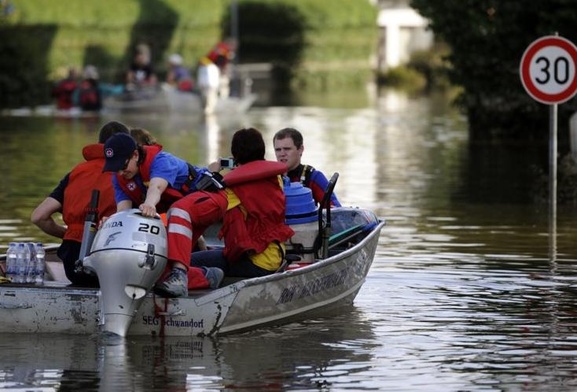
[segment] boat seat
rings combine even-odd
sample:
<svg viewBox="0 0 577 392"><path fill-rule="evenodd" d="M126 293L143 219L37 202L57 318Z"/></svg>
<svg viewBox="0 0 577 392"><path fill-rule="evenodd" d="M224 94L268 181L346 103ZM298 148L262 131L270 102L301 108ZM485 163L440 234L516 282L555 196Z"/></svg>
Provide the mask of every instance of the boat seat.
<svg viewBox="0 0 577 392"><path fill-rule="evenodd" d="M68 284L72 283L67 279L62 262L54 261L46 261L46 270L47 276L44 278L47 280L63 282Z"/></svg>

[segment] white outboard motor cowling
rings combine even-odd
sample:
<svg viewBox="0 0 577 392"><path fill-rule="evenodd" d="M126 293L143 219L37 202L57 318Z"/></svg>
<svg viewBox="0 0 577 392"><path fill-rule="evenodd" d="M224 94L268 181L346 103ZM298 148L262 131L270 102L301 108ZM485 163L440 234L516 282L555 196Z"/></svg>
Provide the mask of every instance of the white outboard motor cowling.
<svg viewBox="0 0 577 392"><path fill-rule="evenodd" d="M88 256L84 258L83 263L84 268L95 272L99 278L101 296L100 302L103 330L125 337L134 316L137 312L143 299L163 272L167 262L167 236L165 227L160 217L150 218L144 217L137 208L119 212L111 216L97 232Z"/></svg>

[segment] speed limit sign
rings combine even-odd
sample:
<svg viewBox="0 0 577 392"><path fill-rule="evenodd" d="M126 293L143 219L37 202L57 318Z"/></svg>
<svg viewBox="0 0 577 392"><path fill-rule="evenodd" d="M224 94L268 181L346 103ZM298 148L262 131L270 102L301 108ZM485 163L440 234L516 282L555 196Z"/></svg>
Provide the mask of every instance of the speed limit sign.
<svg viewBox="0 0 577 392"><path fill-rule="evenodd" d="M574 96L577 91L577 47L567 39L557 36L546 36L532 42L524 52L520 66L520 73L522 84L529 95L534 99L545 104L553 104L565 102Z"/></svg>

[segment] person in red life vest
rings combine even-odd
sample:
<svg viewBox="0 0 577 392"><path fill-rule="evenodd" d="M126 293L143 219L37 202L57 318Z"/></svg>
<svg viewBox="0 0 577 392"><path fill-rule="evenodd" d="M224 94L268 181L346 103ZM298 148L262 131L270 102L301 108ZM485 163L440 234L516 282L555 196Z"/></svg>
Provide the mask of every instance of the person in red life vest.
<svg viewBox="0 0 577 392"><path fill-rule="evenodd" d="M188 92L192 92L193 88L193 80L189 69L184 66L182 57L178 54L172 54L168 60L168 70L166 78L166 82L170 85L176 87L179 91Z"/></svg>
<svg viewBox="0 0 577 392"><path fill-rule="evenodd" d="M56 100L56 108L59 110L68 110L75 106L74 97L75 92L79 85L78 82L78 72L75 67L70 67L66 78L58 82L56 86L52 90L52 95Z"/></svg>
<svg viewBox="0 0 577 392"><path fill-rule="evenodd" d="M96 67L92 65L85 66L83 73L83 78L77 90L78 92L78 101L80 108L84 111L100 111L102 108L102 99L98 80L99 76Z"/></svg>
<svg viewBox="0 0 577 392"><path fill-rule="evenodd" d="M302 164L301 159L304 151L303 136L299 131L293 128L285 128L278 131L273 138L275 153L277 161L285 163L288 167L287 177L293 182L299 182L304 186L310 188L316 203L320 205L324 197L325 191L328 185L328 179L322 172L309 165ZM331 207L340 207L341 205L334 192L331 196Z"/></svg>
<svg viewBox="0 0 577 392"><path fill-rule="evenodd" d="M178 157L163 151L161 144L149 145L138 145L130 135L120 134L111 137L104 146L104 153L106 161L103 171L116 173L112 178L118 212L135 207L141 210L143 216L153 217L168 211L169 207L175 202L190 194L195 194L197 208L203 211L203 215L200 219L212 222L219 219L226 199L221 192L215 191L205 180L210 172L208 168L202 168L192 165ZM221 283L223 276L223 272L216 268L188 268L188 277L192 284L187 287L191 289L204 288L217 288ZM168 279L174 278L174 273L182 272L171 270ZM197 240L201 233L193 239ZM169 250L168 258L172 257ZM187 271L183 270L186 278ZM188 252L192 250L193 243Z"/></svg>
<svg viewBox="0 0 577 392"><path fill-rule="evenodd" d="M178 258L169 257L173 262L175 268L185 268L189 261L192 266L218 268L224 270L226 276L252 277L269 275L277 271L282 262L285 250L284 242L294 235L294 231L285 224L285 199L281 174L286 171L286 165L265 160L265 144L260 132L253 127L237 131L232 137L231 152L237 167L224 175L226 202L226 211L223 217L223 224L218 236L224 239L224 249L219 249L188 253L183 250L189 250L192 233L198 235L196 228L190 219L198 209L194 206L195 200L185 198L174 204L169 212L169 255L174 249L183 251ZM187 283L184 279L179 282L173 281L171 285L165 285L164 290L174 294L182 293Z"/></svg>
<svg viewBox="0 0 577 392"><path fill-rule="evenodd" d="M75 265L80 253L87 208L88 208L91 200L92 190L96 189L100 191L98 211L99 217L108 216L116 212L116 204L112 185L111 174L102 172L105 163L104 154L104 144L109 137L117 133L128 134L129 130L124 124L114 121L103 124L99 134L98 143L85 146L82 151L85 162L80 163L64 176L56 188L34 209L31 215L31 221L45 233L58 238L62 238L62 242L57 252L58 256L63 262L66 277L76 286L98 287L98 277L82 272L75 272ZM55 213L61 213L64 225L58 223L54 217Z"/></svg>
<svg viewBox="0 0 577 392"><path fill-rule="evenodd" d="M222 98L230 96L230 78L231 69L230 65L236 55L238 44L236 39L232 37L228 37L215 45L205 57L218 67L220 71L219 95Z"/></svg>

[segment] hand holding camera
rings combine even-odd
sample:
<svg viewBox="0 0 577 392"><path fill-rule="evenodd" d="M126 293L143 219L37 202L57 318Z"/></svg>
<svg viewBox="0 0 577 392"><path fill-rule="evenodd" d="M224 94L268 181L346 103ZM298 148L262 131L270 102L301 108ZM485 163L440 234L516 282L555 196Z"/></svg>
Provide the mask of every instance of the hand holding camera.
<svg viewBox="0 0 577 392"><path fill-rule="evenodd" d="M234 160L233 158L220 158L219 160L221 168L224 169L233 169L235 165Z"/></svg>

